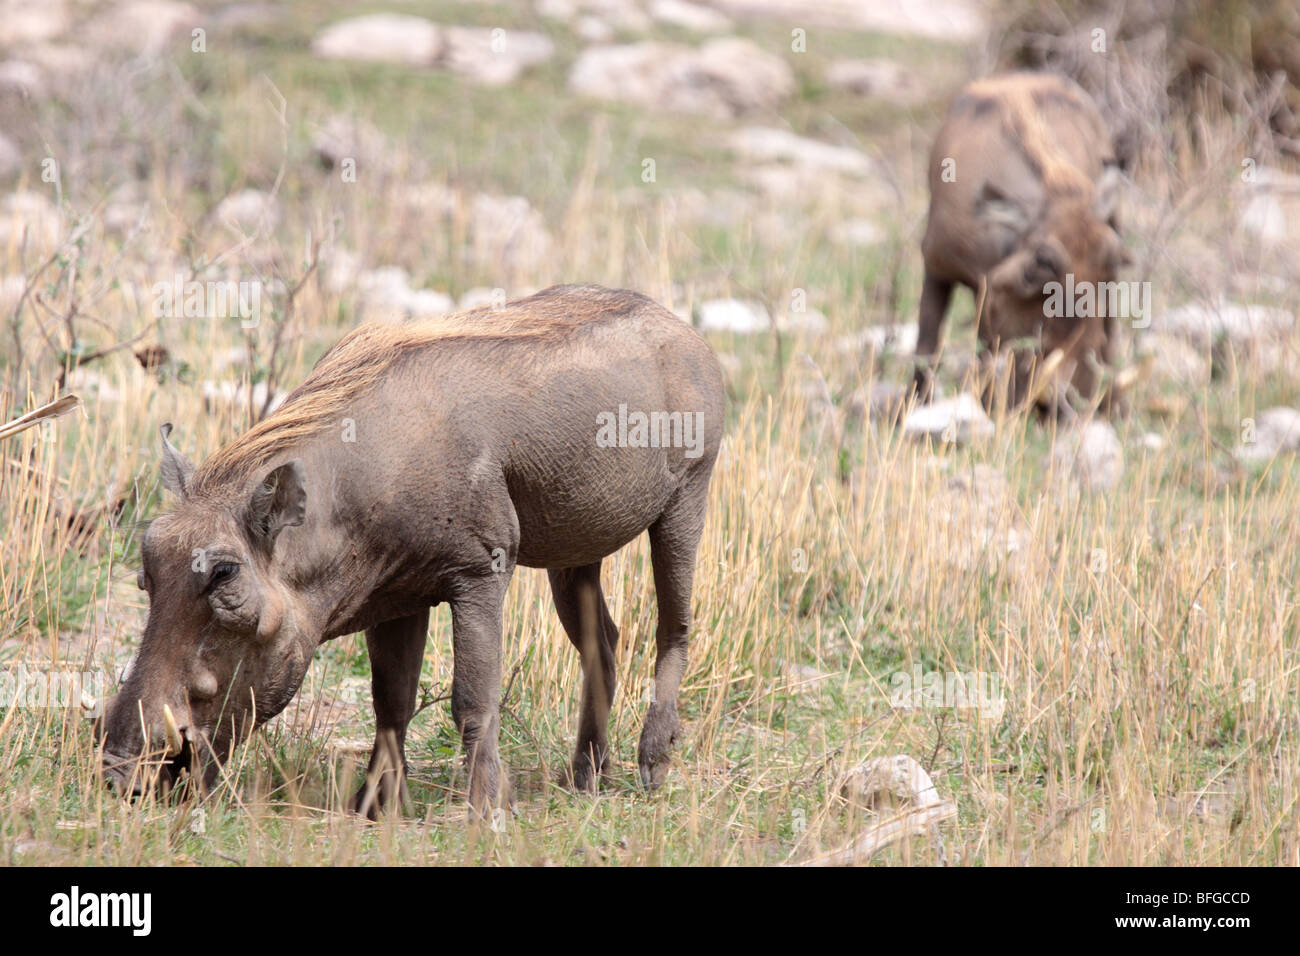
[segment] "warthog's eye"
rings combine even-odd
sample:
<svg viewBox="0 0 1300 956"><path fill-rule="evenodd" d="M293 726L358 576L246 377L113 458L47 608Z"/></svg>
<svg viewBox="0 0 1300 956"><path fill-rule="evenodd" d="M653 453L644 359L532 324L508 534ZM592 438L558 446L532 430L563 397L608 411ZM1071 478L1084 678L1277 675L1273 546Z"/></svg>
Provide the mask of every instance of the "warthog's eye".
<svg viewBox="0 0 1300 956"><path fill-rule="evenodd" d="M233 562L220 562L214 566L205 591L209 591L213 588L231 579L236 576L240 569L240 565Z"/></svg>

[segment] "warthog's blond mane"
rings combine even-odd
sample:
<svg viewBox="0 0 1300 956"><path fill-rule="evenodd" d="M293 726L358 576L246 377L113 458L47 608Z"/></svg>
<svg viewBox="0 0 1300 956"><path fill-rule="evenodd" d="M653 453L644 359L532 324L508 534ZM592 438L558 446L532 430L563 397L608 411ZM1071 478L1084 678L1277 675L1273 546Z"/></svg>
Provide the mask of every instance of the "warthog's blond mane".
<svg viewBox="0 0 1300 956"><path fill-rule="evenodd" d="M537 339L558 338L580 325L651 303L635 293L618 292L596 287L556 287L501 307L483 306L455 314L402 324L365 324L345 336L323 356L308 376L271 415L209 457L196 471L191 486L194 493L214 492L247 478L250 472L307 438L336 423L353 401L405 357L435 343L453 340L488 342L532 337ZM571 296L558 300L557 293L581 293L580 304Z"/></svg>
<svg viewBox="0 0 1300 956"><path fill-rule="evenodd" d="M1041 105L1047 98L1066 99L1085 111L1091 108L1074 87L1052 74L1017 73L981 79L971 84L968 92L978 98L987 98L998 105L1003 123L1031 164L1039 170L1044 186L1049 193L1059 195L1068 193L1088 197L1091 193L1093 182L1061 150L1051 130L1043 121Z"/></svg>

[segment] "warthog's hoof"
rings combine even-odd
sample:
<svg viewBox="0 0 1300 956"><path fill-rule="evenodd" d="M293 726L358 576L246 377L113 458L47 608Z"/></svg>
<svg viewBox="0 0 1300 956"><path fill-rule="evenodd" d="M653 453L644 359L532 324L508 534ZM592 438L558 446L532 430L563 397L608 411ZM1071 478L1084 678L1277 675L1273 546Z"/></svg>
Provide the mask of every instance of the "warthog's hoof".
<svg viewBox="0 0 1300 956"><path fill-rule="evenodd" d="M568 770L566 782L569 787L576 792L594 794L599 790L601 779L607 770L604 760L598 767L588 753L582 753L575 757Z"/></svg>
<svg viewBox="0 0 1300 956"><path fill-rule="evenodd" d="M654 790L660 786L668 774L672 746L677 742L679 734L679 723L675 713L652 710L643 732L638 753L638 761L641 784L647 790Z"/></svg>
<svg viewBox="0 0 1300 956"><path fill-rule="evenodd" d="M348 812L358 815L372 822L377 822L381 815L398 813L410 804L409 797L404 776L398 782L392 773L382 775L377 781L367 780L348 802Z"/></svg>

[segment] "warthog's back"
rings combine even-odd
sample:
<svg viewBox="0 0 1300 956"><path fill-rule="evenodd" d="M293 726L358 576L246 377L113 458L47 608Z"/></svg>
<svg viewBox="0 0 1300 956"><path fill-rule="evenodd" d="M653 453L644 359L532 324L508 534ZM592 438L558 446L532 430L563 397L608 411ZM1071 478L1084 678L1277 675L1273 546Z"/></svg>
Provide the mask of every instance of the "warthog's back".
<svg viewBox="0 0 1300 956"><path fill-rule="evenodd" d="M560 286L494 310L489 307L425 325L436 337L405 365L427 402L427 414L442 422L434 447L422 451L447 465L450 448L473 470L504 473L520 527L519 563L534 566L575 566L595 561L631 540L651 523L690 474L711 468L722 434L724 399L721 372L711 348L688 324L640 294L589 287ZM400 390L412 381L399 370L394 377Z"/></svg>

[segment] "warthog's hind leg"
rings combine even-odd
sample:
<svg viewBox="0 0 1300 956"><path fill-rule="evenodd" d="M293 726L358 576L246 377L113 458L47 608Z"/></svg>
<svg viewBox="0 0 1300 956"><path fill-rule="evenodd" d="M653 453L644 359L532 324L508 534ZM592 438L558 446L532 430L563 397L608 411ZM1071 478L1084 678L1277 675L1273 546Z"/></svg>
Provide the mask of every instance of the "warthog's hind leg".
<svg viewBox="0 0 1300 956"><path fill-rule="evenodd" d="M649 529L658 614L656 637L657 652L653 694L639 746L638 759L641 781L646 788L653 789L661 783L668 770L671 745L676 741L680 727L677 709L677 694L687 661L687 643L691 620L691 597L697 549L703 529L709 472L703 469L695 478L680 487L661 516Z"/></svg>
<svg viewBox="0 0 1300 956"><path fill-rule="evenodd" d="M608 756L607 723L616 685L615 654L619 636L617 628L609 613L600 584L600 561L581 567L548 571L555 606L566 633L581 655L584 677L581 715L576 749L571 768L574 787L580 790L595 790L605 769Z"/></svg>

